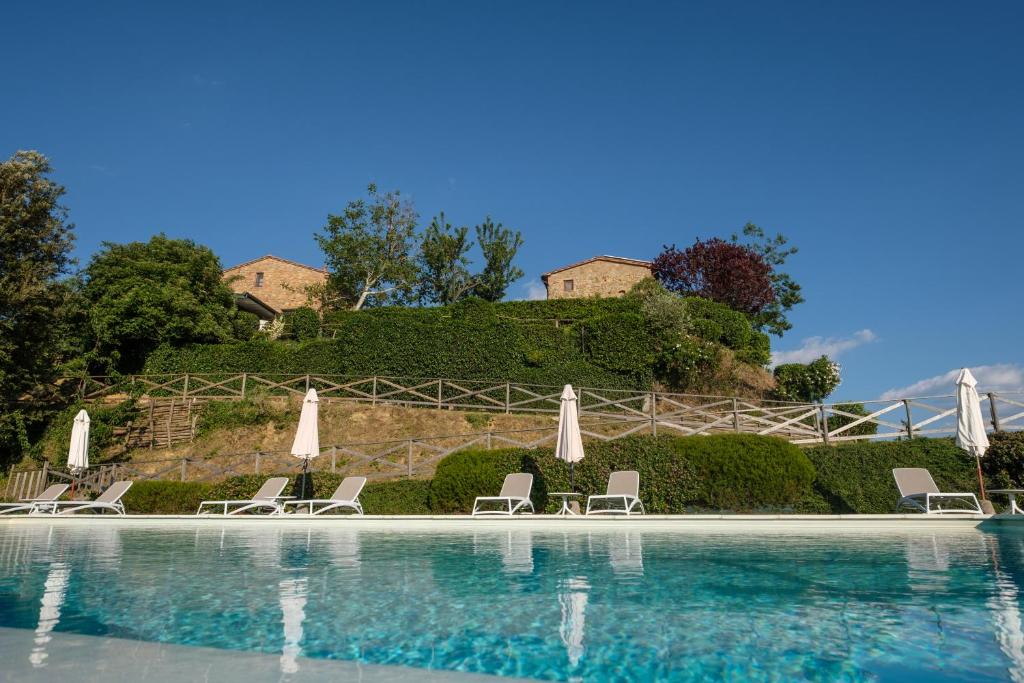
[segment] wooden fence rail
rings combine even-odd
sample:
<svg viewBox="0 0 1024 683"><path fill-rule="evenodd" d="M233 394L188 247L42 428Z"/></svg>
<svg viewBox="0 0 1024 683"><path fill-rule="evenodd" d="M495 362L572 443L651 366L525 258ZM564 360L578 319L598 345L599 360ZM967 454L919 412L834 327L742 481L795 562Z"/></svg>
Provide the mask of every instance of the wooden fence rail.
<svg viewBox="0 0 1024 683"><path fill-rule="evenodd" d="M629 423L647 422L652 433L664 428L683 435L735 432L780 436L798 444L824 443L902 437L948 435L955 432L955 397L951 395L860 402L868 414L850 412L849 403L811 404L717 396L578 387L580 418L614 419ZM78 379L78 395L84 401L116 400L134 396L145 400L179 398L185 401L234 401L256 396L300 397L314 387L323 402L346 401L444 409L514 413L558 413L562 387L508 382L314 374L292 375L265 373L210 373L194 374L137 375L118 378L92 377ZM1024 393L983 393L992 431L1024 429Z"/></svg>
<svg viewBox="0 0 1024 683"><path fill-rule="evenodd" d="M947 435L956 430L955 396L865 402L865 415L850 412L844 404L828 405L755 402L737 398L699 397L703 402L691 404L681 395L641 393L616 401L604 394L581 388L578 393L590 408L581 412L581 432L586 440L608 441L636 434L673 433L687 435L736 432L783 436L797 444L835 443L870 438L909 438ZM477 432L383 441L343 443L322 447L320 456L311 461L311 471L366 475L369 479L429 476L437 462L450 454L468 448L535 448L555 444L557 424L544 427L505 431ZM174 479L184 481L214 481L241 474L266 474L297 469L300 462L285 451L265 451L215 455L208 458L186 457L101 465L74 481L83 495L103 490L117 479ZM45 467L41 469L11 472L3 494L9 500L35 496L53 480L70 481L71 476ZM1024 396L985 394L993 429L1019 429L1024 418ZM874 425L875 434L855 434L866 425ZM535 396L547 402L556 394L537 391ZM397 383L389 380L392 391Z"/></svg>

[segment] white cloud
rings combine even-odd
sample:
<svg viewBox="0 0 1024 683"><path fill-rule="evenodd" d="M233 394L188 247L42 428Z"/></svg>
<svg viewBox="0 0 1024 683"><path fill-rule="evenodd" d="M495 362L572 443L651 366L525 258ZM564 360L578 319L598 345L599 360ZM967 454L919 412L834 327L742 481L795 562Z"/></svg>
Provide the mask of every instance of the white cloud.
<svg viewBox="0 0 1024 683"><path fill-rule="evenodd" d="M542 282L535 280L525 283L523 286L525 290L526 300L545 300L547 297L547 291Z"/></svg>
<svg viewBox="0 0 1024 683"><path fill-rule="evenodd" d="M978 382L978 389L984 391L1024 391L1024 367L1011 363L977 366L969 368ZM924 379L909 385L888 390L881 395L879 399L886 400L919 396L952 394L955 390L954 382L960 370L956 368L945 373Z"/></svg>
<svg viewBox="0 0 1024 683"><path fill-rule="evenodd" d="M865 344L873 342L878 339L877 335L869 329L863 329L848 337L824 337L818 336L805 338L797 349L773 352L771 362L772 366L788 363L808 363L824 355L834 360L847 351Z"/></svg>

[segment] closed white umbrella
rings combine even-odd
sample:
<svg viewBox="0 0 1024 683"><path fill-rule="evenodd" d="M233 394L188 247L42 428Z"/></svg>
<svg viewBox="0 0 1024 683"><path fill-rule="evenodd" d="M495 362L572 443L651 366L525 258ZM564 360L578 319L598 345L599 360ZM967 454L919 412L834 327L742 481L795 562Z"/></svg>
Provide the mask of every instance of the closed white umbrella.
<svg viewBox="0 0 1024 683"><path fill-rule="evenodd" d="M292 455L303 459L303 488L302 495L305 496L305 483L310 459L319 456L318 415L318 397L315 389L310 388L304 398L297 431L291 450Z"/></svg>
<svg viewBox="0 0 1024 683"><path fill-rule="evenodd" d="M297 659L302 653L302 642L304 631L303 625L306 617L305 610L308 592L308 578L302 577L294 579L286 579L279 582L279 601L282 617L284 643L280 660L280 669L282 673L287 674L297 673L300 667Z"/></svg>
<svg viewBox="0 0 1024 683"><path fill-rule="evenodd" d="M577 397L571 385L567 384L564 388L561 398L557 439L555 457L570 464L570 487L574 489L574 464L583 459L584 454L579 424Z"/></svg>
<svg viewBox="0 0 1024 683"><path fill-rule="evenodd" d="M88 450L90 419L86 411L82 408L74 419L69 448L67 465L70 472L77 473L89 467Z"/></svg>
<svg viewBox="0 0 1024 683"><path fill-rule="evenodd" d="M976 457L977 469L981 498L985 500L985 492L980 462L980 457L984 455L989 446L985 423L982 416L979 396L976 389L977 382L969 369L963 367L958 376L956 382L957 412L957 426L956 445Z"/></svg>

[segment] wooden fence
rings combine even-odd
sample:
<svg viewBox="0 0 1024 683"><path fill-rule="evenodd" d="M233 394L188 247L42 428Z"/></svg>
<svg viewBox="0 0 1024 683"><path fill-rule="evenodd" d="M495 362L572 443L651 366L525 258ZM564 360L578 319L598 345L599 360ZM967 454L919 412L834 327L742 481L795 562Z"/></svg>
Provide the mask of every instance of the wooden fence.
<svg viewBox="0 0 1024 683"><path fill-rule="evenodd" d="M655 433L666 429L683 435L734 432L780 436L798 444L807 444L904 437L949 435L955 433L955 397L951 395L860 402L868 414L861 415L851 411L848 403L810 404L730 397L577 387L580 418L618 420ZM85 401L117 400L132 397L144 399L179 398L185 401L235 401L255 396L302 397L309 388L316 388L322 402L342 401L506 413L558 413L562 388L556 386L472 380L426 379L377 376L355 377L336 375L285 375L258 373L139 375L120 378L90 377L78 380L78 396ZM991 392L982 394L992 431L1024 429L1024 394Z"/></svg>
<svg viewBox="0 0 1024 683"><path fill-rule="evenodd" d="M865 402L865 416L851 412L842 405L786 404L739 399L628 392L618 401L584 388L577 391L587 408L581 411L581 432L586 440L610 441L634 434L674 433L688 435L733 432L781 435L797 444L836 443L855 440L948 435L956 430L955 396ZM437 462L452 453L469 448L532 448L554 445L558 425L509 431L489 431L383 441L334 444L321 449L321 455L310 462L313 471L364 475L371 479L430 476ZM184 481L215 481L240 474L265 474L297 470L300 462L285 451L263 451L200 457L169 458L102 465L76 481L76 488L83 493L100 491L117 479L170 479ZM9 500L34 496L53 480L70 481L71 476L45 468L10 473L3 496ZM984 396L993 430L1019 429L1024 421L1024 397L989 394ZM536 392L538 401L558 401L558 394ZM861 431L871 424L874 434L849 433ZM554 412L549 408L535 407L535 412ZM846 422L837 426L837 418Z"/></svg>

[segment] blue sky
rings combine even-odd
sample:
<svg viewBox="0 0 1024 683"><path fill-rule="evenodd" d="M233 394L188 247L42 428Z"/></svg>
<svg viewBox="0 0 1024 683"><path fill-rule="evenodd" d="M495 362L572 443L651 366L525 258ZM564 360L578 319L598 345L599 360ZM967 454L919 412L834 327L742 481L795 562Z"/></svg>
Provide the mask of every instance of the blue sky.
<svg viewBox="0 0 1024 683"><path fill-rule="evenodd" d="M925 394L946 393L946 372L963 365L979 367L982 386L1024 387L1020 272L1024 186L1024 51L1020 47L1024 2L806 2L602 3L598 2L220 3L18 3L7 7L0 31L0 55L8 66L0 96L0 157L28 147L50 155L78 232L77 254L84 262L102 241L142 240L159 231L207 243L230 265L268 252L318 265L321 260L311 234L372 181L412 197L425 221L442 209L453 223L473 225L488 215L523 232L525 278L512 292L519 299L536 290L542 271L599 253L652 258L663 245L731 233L748 221L785 233L800 250L788 268L805 289L807 302L792 313L793 330L772 346L793 360L830 350L844 367L839 398L869 398L906 387Z"/></svg>

